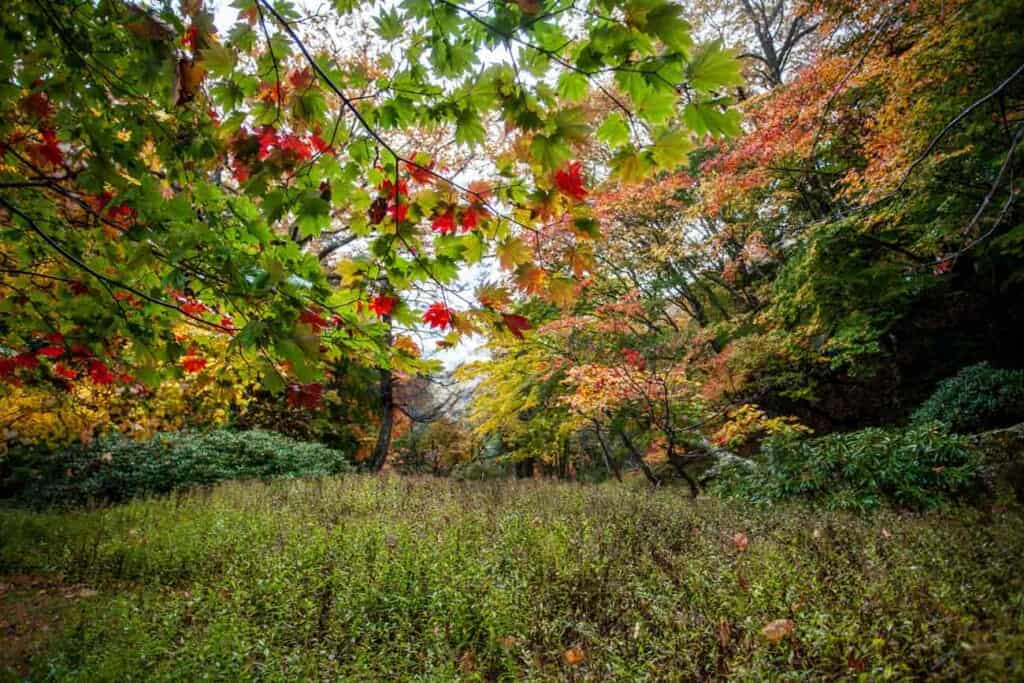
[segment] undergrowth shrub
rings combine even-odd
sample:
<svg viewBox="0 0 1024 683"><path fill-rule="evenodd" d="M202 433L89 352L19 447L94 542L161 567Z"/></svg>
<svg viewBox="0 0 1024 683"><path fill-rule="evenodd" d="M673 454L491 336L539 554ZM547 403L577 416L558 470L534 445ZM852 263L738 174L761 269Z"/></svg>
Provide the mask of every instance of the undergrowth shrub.
<svg viewBox="0 0 1024 683"><path fill-rule="evenodd" d="M352 467L341 452L316 443L298 441L276 433L257 430L239 431L223 429L206 432L188 431L163 433L147 441L135 441L122 436L106 436L87 445L78 445L46 453L28 452L9 454L3 492L20 503L35 507L80 505L91 502L117 502L144 495L161 494L193 486L210 484L230 479L289 477L316 477L351 472Z"/></svg>
<svg viewBox="0 0 1024 683"><path fill-rule="evenodd" d="M717 494L761 503L776 503L788 500L801 500L832 509L870 509L886 504L901 508L932 509L971 495L981 489L981 458L969 446L966 437L950 434L938 423L928 423L901 429L872 428L806 440L776 438L765 441L757 466L738 465L725 466L711 487Z"/></svg>
<svg viewBox="0 0 1024 683"><path fill-rule="evenodd" d="M959 433L972 433L1007 426L1024 421L1024 370L997 369L986 363L980 363L963 369L955 376L941 382L934 393L914 413L911 419L915 424L938 421L948 426L950 430Z"/></svg>
<svg viewBox="0 0 1024 683"><path fill-rule="evenodd" d="M499 462L494 459L477 459L456 464L451 470L450 476L455 480L464 481L481 481L507 478L511 476L511 469L508 464Z"/></svg>

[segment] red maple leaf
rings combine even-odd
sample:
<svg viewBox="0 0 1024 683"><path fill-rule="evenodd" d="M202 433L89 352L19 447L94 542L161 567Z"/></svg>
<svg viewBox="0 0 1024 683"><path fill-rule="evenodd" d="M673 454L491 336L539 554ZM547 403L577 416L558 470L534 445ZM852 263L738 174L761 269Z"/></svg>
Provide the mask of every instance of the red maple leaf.
<svg viewBox="0 0 1024 683"><path fill-rule="evenodd" d="M198 27L193 25L189 27L185 34L182 36L181 43L183 47L187 47L191 49L195 48L196 40L198 36Z"/></svg>
<svg viewBox="0 0 1024 683"><path fill-rule="evenodd" d="M396 199L399 194L404 195L408 195L408 185L406 181L401 179L395 184L389 179L385 179L379 186L380 191L384 194L389 195L392 199Z"/></svg>
<svg viewBox="0 0 1024 683"><path fill-rule="evenodd" d="M438 329L444 329L452 326L454 315L452 311L443 303L439 302L431 305L425 312L422 317L423 322L427 323L431 328Z"/></svg>
<svg viewBox="0 0 1024 683"><path fill-rule="evenodd" d="M408 213L409 207L408 203L393 204L389 207L388 212L397 222L400 222L406 220Z"/></svg>
<svg viewBox="0 0 1024 683"><path fill-rule="evenodd" d="M34 369L38 367L39 362L35 355L25 352L14 357L14 364L18 367L26 369Z"/></svg>
<svg viewBox="0 0 1024 683"><path fill-rule="evenodd" d="M108 385L113 383L116 378L106 364L99 360L93 358L88 365L88 373L91 380L98 385Z"/></svg>
<svg viewBox="0 0 1024 683"><path fill-rule="evenodd" d="M445 213L439 215L434 218L431 225L432 230L443 235L456 233L455 217L452 209L448 209Z"/></svg>
<svg viewBox="0 0 1024 683"><path fill-rule="evenodd" d="M368 307L379 317L382 317L391 313L394 307L397 302L397 298L383 295L373 297Z"/></svg>
<svg viewBox="0 0 1024 683"><path fill-rule="evenodd" d="M305 384L292 384L288 387L287 396L287 401L290 406L295 407L300 407L308 409L315 409L319 407L323 398L323 385L319 383L309 383Z"/></svg>
<svg viewBox="0 0 1024 683"><path fill-rule="evenodd" d="M575 160L554 173L554 185L564 194L577 200L582 200L587 196L588 192L584 186L584 182L581 174L582 170L581 162Z"/></svg>
<svg viewBox="0 0 1024 683"><path fill-rule="evenodd" d="M302 68L291 71L288 77L290 83L296 90L308 88L312 81L312 74L309 67Z"/></svg>
<svg viewBox="0 0 1024 683"><path fill-rule="evenodd" d="M181 357L181 364L186 373L197 373L203 370L207 364L207 359L193 355L189 355Z"/></svg>
<svg viewBox="0 0 1024 683"><path fill-rule="evenodd" d="M630 348L625 348L622 352L623 357L628 364L640 370L644 369L646 364L646 360L642 354L635 350Z"/></svg>
<svg viewBox="0 0 1024 683"><path fill-rule="evenodd" d="M280 140L279 147L282 151L290 151L303 160L308 160L312 155L312 150L310 144L293 134L289 134Z"/></svg>
<svg viewBox="0 0 1024 683"><path fill-rule="evenodd" d="M58 332L53 332L48 334L44 338L45 340L50 342L53 344L63 344L64 338L62 334Z"/></svg>
<svg viewBox="0 0 1024 683"><path fill-rule="evenodd" d="M71 380L77 378L78 372L74 369L58 362L53 367L54 374L64 379Z"/></svg>
<svg viewBox="0 0 1024 683"><path fill-rule="evenodd" d="M528 319L523 316L515 314L502 314L503 320L511 333L518 338L523 339L523 331L532 329L532 326Z"/></svg>
<svg viewBox="0 0 1024 683"><path fill-rule="evenodd" d="M328 327L328 323L318 312L308 307L307 309L303 310L299 317L299 322L310 326L317 333L321 332L324 328Z"/></svg>
<svg viewBox="0 0 1024 683"><path fill-rule="evenodd" d="M0 377L7 377L13 374L17 366L15 359L7 357L0 357Z"/></svg>
<svg viewBox="0 0 1024 683"><path fill-rule="evenodd" d="M264 161L270 154L270 148L280 145L280 139L275 129L271 126L264 126L259 132L258 136L259 146L258 158Z"/></svg>
<svg viewBox="0 0 1024 683"><path fill-rule="evenodd" d="M40 132L44 142L37 146L37 152L42 158L51 164L56 166L63 164L63 153L59 146L59 142L54 131L50 129L42 129Z"/></svg>
<svg viewBox="0 0 1024 683"><path fill-rule="evenodd" d="M317 152L323 154L325 153L333 155L335 154L333 147L320 137L317 133L313 133L310 138L309 142Z"/></svg>
<svg viewBox="0 0 1024 683"><path fill-rule="evenodd" d="M481 212L474 207L471 206L463 210L461 217L461 225L464 232L470 232L478 226Z"/></svg>
<svg viewBox="0 0 1024 683"><path fill-rule="evenodd" d="M436 163L433 160L426 164L423 164L406 162L405 166L414 181L423 184L431 182L434 178L432 171ZM414 154L413 159L418 155Z"/></svg>
<svg viewBox="0 0 1024 683"><path fill-rule="evenodd" d="M188 299L180 304L180 310L186 314L195 316L210 312L209 307L202 303L194 299Z"/></svg>
<svg viewBox="0 0 1024 683"><path fill-rule="evenodd" d="M62 356L64 353L64 349L62 346L52 345L47 345L37 350L35 354L50 358L56 358Z"/></svg>

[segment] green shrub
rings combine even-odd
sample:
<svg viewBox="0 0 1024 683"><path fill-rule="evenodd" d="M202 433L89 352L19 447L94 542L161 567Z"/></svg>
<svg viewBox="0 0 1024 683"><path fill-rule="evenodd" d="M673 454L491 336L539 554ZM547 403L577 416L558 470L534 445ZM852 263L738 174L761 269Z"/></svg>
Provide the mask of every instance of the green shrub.
<svg viewBox="0 0 1024 683"><path fill-rule="evenodd" d="M870 509L885 504L908 509L933 509L977 492L981 482L981 458L969 447L966 437L949 434L939 423L929 423L902 429L873 428L845 434L834 434L812 440L770 439L763 444L762 456L756 467L737 465L724 467L712 487L718 494L763 503L802 499L832 509Z"/></svg>
<svg viewBox="0 0 1024 683"><path fill-rule="evenodd" d="M452 469L450 475L453 479L461 481L481 481L508 478L511 474L511 468L506 463L501 463L494 459L477 459L458 463Z"/></svg>
<svg viewBox="0 0 1024 683"><path fill-rule="evenodd" d="M198 485L205 485L230 479L324 476L349 472L352 468L342 453L317 443L302 442L271 432L255 430L242 432L223 429L208 432L188 431L165 433L147 441L136 441L120 436L105 437L87 445L79 445L44 454L30 453L12 456L14 462L8 463L9 475L3 488L19 502L35 507L80 505L90 502L117 502L144 495L161 494Z"/></svg>
<svg viewBox="0 0 1024 683"><path fill-rule="evenodd" d="M997 369L984 362L963 369L955 376L942 381L932 396L920 406L910 419L916 424L939 420L955 433L972 433L1007 426L1024 421L1024 370Z"/></svg>

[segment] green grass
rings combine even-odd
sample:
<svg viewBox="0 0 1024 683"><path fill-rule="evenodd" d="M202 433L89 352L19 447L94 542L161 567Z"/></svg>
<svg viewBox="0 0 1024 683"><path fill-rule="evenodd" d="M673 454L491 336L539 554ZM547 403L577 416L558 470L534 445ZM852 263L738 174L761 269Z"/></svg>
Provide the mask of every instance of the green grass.
<svg viewBox="0 0 1024 683"><path fill-rule="evenodd" d="M534 482L463 483L423 478L350 476L334 479L225 484L213 490L91 511L59 513L0 512L0 573L31 575L98 590L62 613L62 625L30 662L30 678L69 680L540 680L759 680L886 679L1007 680L1024 678L1024 519L1016 509L993 514L966 509L912 516L883 512L867 517L784 508L755 511L709 498L691 502L678 492ZM793 619L795 632L779 643L769 643L759 632L774 619ZM579 647L586 659L574 667L565 662L564 652ZM741 553L732 540L737 532L746 533L750 546Z"/></svg>

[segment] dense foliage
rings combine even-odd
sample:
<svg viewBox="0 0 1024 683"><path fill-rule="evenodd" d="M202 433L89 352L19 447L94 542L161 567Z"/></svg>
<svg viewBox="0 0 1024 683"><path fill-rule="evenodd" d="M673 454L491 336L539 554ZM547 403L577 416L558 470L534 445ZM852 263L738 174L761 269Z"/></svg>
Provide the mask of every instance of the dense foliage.
<svg viewBox="0 0 1024 683"><path fill-rule="evenodd" d="M912 420L918 422L939 421L956 433L971 433L1007 426L1024 421L1024 370L995 369L985 362L964 369L955 376L941 382L934 393L913 413Z"/></svg>
<svg viewBox="0 0 1024 683"><path fill-rule="evenodd" d="M63 618L44 631L26 632L27 624L11 613L12 634L37 640L29 678L85 679L220 680L658 680L1019 680L1024 673L1022 621L1024 530L1019 514L986 515L969 510L907 517L883 513L869 519L789 507L740 512L711 498L692 503L672 490L653 492L617 486L583 487L547 482L465 484L446 480L352 477L324 481L225 485L207 495L148 501L83 514L0 512L0 570L30 576L47 567L60 571L65 584L31 583L0 597L0 606L30 594Z"/></svg>
<svg viewBox="0 0 1024 683"><path fill-rule="evenodd" d="M896 429L869 428L861 431L800 440L777 438L767 440L762 446L762 456L756 466L733 464L722 467L721 476L715 482L715 490L720 494L757 503L773 504L788 501L801 501L832 509L868 509L887 504L897 508L919 510L946 506L951 502L980 494L983 489L981 456L970 448L967 439L946 433L939 424L926 424L912 428Z"/></svg>
<svg viewBox="0 0 1024 683"><path fill-rule="evenodd" d="M320 477L352 471L351 463L342 452L314 443L301 442L274 433L255 430L243 432L223 429L207 432L189 431L163 433L149 440L137 441L118 436L102 438L87 445L77 445L46 453L24 452L14 455L4 463L3 491L20 503L38 507L118 502L141 496L162 494L231 479L290 477Z"/></svg>

